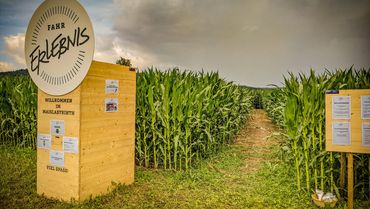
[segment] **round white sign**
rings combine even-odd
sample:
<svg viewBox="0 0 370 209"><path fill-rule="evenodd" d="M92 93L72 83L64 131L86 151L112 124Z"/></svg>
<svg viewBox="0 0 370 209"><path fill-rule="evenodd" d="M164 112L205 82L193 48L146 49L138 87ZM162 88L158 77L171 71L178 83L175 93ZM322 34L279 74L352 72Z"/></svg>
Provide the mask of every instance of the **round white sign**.
<svg viewBox="0 0 370 209"><path fill-rule="evenodd" d="M95 42L93 30L91 22L86 12L77 0L45 0L38 8L33 15L28 27L25 39L25 55L28 71L32 79L39 88L46 93L52 95L63 95L72 91L80 84L86 75L90 67L93 57Z"/></svg>

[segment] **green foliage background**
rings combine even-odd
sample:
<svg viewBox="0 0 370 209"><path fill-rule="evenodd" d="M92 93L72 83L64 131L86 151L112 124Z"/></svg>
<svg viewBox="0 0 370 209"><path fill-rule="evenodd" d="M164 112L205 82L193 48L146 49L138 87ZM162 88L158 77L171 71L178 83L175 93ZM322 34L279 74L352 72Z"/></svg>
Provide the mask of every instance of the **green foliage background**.
<svg viewBox="0 0 370 209"><path fill-rule="evenodd" d="M188 169L194 161L208 156L220 150L226 144L230 143L245 121L252 104L248 90L221 79L218 73L202 73L182 72L176 68L165 72L154 69L148 69L137 74L136 148L137 163L146 167L160 167L172 169ZM1 127L0 138L0 144L11 144L22 147L36 147L36 136L37 88L28 76L1 76L0 81L0 123Z"/></svg>
<svg viewBox="0 0 370 209"><path fill-rule="evenodd" d="M284 80L284 87L273 90L266 91L263 102L266 110L271 118L282 127L286 135L286 142L281 146L288 160L294 167L296 182L299 191L302 189L309 192L317 188L327 191L331 191L339 196L346 191L340 191L339 184L340 160L340 152L325 152L325 92L329 90L352 89L370 89L370 70L356 70L351 68L344 70L337 70L333 72L327 71L321 74L317 74L312 70L308 75L302 74L295 75L291 73ZM370 185L370 155L362 154L354 154L355 162L355 190L357 193L356 198L369 199Z"/></svg>

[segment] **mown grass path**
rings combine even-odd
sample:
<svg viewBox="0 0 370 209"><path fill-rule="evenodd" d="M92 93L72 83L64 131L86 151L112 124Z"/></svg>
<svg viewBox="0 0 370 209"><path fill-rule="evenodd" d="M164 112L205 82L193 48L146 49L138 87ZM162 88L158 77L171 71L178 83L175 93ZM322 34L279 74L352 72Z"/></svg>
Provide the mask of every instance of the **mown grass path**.
<svg viewBox="0 0 370 209"><path fill-rule="evenodd" d="M250 173L256 172L265 162L276 161L269 155L274 147L271 146L278 146L277 138L274 138L274 140L269 140L274 137L279 136L279 131L277 127L272 122L268 117L265 111L260 109L253 110L248 124L240 133L235 144L246 147L246 153L247 157L245 161L245 172Z"/></svg>
<svg viewBox="0 0 370 209"><path fill-rule="evenodd" d="M308 195L303 195L298 193L294 184L293 172L288 165L280 160L280 152L279 142L282 138L277 128L268 118L263 110L254 110L248 123L237 138L236 143L227 147L223 150L198 164L187 172L182 171L146 169L141 167L136 168L135 184L129 185L119 185L109 194L79 203L62 202L57 200L51 200L36 194L36 152L31 149L22 149L0 145L0 208L172 208L243 208L264 209L269 208L273 209L284 208L301 209L316 208L312 204ZM338 208L346 208L342 206Z"/></svg>

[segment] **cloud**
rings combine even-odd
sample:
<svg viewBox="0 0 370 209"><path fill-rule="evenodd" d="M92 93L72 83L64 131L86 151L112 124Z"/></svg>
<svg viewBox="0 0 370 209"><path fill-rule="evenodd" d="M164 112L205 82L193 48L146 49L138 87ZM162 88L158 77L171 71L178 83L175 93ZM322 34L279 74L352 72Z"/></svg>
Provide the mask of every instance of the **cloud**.
<svg viewBox="0 0 370 209"><path fill-rule="evenodd" d="M94 59L100 61L108 62L110 63L114 63L121 57L123 57L131 60L131 62L134 67L138 67L142 68L148 65L148 59L143 58L144 54L142 53L138 53L138 52L134 50L129 48L124 48L125 44L123 44L121 39L112 35L99 35L101 36L96 36L96 43L94 55Z"/></svg>
<svg viewBox="0 0 370 209"><path fill-rule="evenodd" d="M113 25L113 19L121 12L111 0L95 2L93 4L88 0L82 0L81 2L85 7L93 23L95 34L95 45L94 59L97 60L111 63L115 63L120 57L129 58L134 67L142 67L146 66L148 59L144 59L145 53L140 53L136 50L127 46L122 40L119 34L115 33L112 29Z"/></svg>
<svg viewBox="0 0 370 209"><path fill-rule="evenodd" d="M12 71L15 70L15 66L11 64L6 62L0 61L0 72Z"/></svg>
<svg viewBox="0 0 370 209"><path fill-rule="evenodd" d="M122 1L114 0L117 13L113 21L113 28L115 37L119 37L117 44L125 49L130 49L134 55L144 57L144 63L150 65L145 58L150 58L155 66L180 66L193 70L219 70L221 75L228 79L243 84L261 86L271 83L279 84L282 79L282 75L288 71L308 71L311 67L321 70L325 68L345 68L354 64L357 67L370 67L370 61L369 21L370 8L369 1L364 0L355 2L341 0L336 2L328 1L290 0L235 0L231 3L226 0L189 0L185 1L161 0L152 1L134 0L128 0Z"/></svg>
<svg viewBox="0 0 370 209"><path fill-rule="evenodd" d="M25 38L24 34L18 34L16 35L12 35L6 36L4 37L5 49L4 53L12 60L17 67L21 68L25 68L26 64L25 62L24 51Z"/></svg>
<svg viewBox="0 0 370 209"><path fill-rule="evenodd" d="M324 1L316 0L233 0L231 4L229 0L158 0L154 1L140 0L113 0L92 2L88 0L81 0L93 22L96 40L95 55L96 60L114 63L120 56L131 59L134 66L142 68L153 66L165 69L176 66L184 69L197 70L218 70L224 78L242 84L260 86L272 83L279 84L287 71L308 71L311 67L319 71L325 68L345 68L351 66L368 68L370 64L370 27L370 2L366 0L351 1L343 0L328 0ZM7 9L0 9L3 17L0 26L0 34L3 38L4 44L0 42L0 47L4 47L0 55L7 55L2 60L19 68L25 68L23 52L25 23L31 16L37 2L42 0L22 1L21 4L10 4L5 1L0 2ZM13 21L14 13L22 14ZM26 2L29 6L23 7Z"/></svg>

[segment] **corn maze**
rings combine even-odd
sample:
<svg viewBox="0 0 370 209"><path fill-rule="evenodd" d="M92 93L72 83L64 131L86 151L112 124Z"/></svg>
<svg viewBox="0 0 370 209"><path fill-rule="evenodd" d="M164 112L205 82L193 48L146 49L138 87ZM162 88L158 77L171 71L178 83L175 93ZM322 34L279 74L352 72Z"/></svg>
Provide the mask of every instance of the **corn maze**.
<svg viewBox="0 0 370 209"><path fill-rule="evenodd" d="M216 73L203 73L181 72L177 69L163 72L155 69L149 69L138 74L137 79L136 144L136 156L138 164L147 167L177 169L188 169L194 161L204 158L220 150L223 146L232 142L239 130L245 122L252 105L252 97L249 90L225 81ZM0 136L1 143L11 144L23 147L36 147L36 126L37 89L28 76L7 76L0 78L1 131Z"/></svg>
<svg viewBox="0 0 370 209"><path fill-rule="evenodd" d="M136 163L144 167L180 170L188 170L195 162L208 157L221 150L228 144L233 143L238 132L248 119L249 112L260 100L268 114L281 128L285 136L281 148L284 158L292 164L291 168L295 176L296 185L298 190L310 193L317 188L335 193L339 196L342 192L339 186L340 153L325 152L325 91L333 89L370 89L370 70L356 70L351 68L346 70L327 71L321 74L316 74L313 70L308 74L291 74L284 78L283 86L267 90L254 90L238 86L224 80L216 73L195 73L176 69L165 71L160 71L156 69L148 69L137 74L136 131ZM0 76L0 123L1 127L0 138L0 143L18 146L36 148L36 106L37 99L36 88L28 76ZM370 181L370 156L365 154L355 154L355 184L356 198L369 199Z"/></svg>

